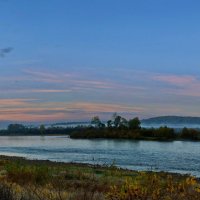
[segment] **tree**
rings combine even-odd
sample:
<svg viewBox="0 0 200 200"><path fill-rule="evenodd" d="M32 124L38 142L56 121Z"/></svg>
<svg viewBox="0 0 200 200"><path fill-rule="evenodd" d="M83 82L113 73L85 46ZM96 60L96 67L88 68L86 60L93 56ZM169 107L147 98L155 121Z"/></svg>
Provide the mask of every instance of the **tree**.
<svg viewBox="0 0 200 200"><path fill-rule="evenodd" d="M128 126L128 122L125 118L121 117L120 123L119 126L121 128L127 128Z"/></svg>
<svg viewBox="0 0 200 200"><path fill-rule="evenodd" d="M24 125L20 124L12 124L8 125L8 126L7 130L11 133L17 133L21 134L25 133L26 129L26 127Z"/></svg>
<svg viewBox="0 0 200 200"><path fill-rule="evenodd" d="M134 118L129 120L128 125L130 129L140 129L141 128L140 125L141 123L138 117L136 117Z"/></svg>
<svg viewBox="0 0 200 200"><path fill-rule="evenodd" d="M91 123L92 124L94 124L96 128L101 128L106 126L103 124L98 116L96 116L92 118Z"/></svg>
<svg viewBox="0 0 200 200"><path fill-rule="evenodd" d="M119 115L116 114L118 113L114 113L112 119L113 117L113 124L115 128L123 128L128 127L128 121L124 118Z"/></svg>
<svg viewBox="0 0 200 200"><path fill-rule="evenodd" d="M40 129L40 133L42 136L45 132L45 126L44 125L40 125L39 131Z"/></svg>
<svg viewBox="0 0 200 200"><path fill-rule="evenodd" d="M114 118L114 123L113 121L115 128L118 128L120 125L121 119L122 117L118 115Z"/></svg>
<svg viewBox="0 0 200 200"><path fill-rule="evenodd" d="M112 127L112 120L108 120L107 123L107 127L110 128Z"/></svg>

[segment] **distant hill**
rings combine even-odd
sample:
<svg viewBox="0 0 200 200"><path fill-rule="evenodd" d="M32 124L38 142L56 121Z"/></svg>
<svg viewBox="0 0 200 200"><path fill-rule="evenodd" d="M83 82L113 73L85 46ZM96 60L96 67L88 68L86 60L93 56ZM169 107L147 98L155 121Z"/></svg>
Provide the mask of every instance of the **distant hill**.
<svg viewBox="0 0 200 200"><path fill-rule="evenodd" d="M155 117L147 119L144 119L140 121L144 124L191 124L200 125L200 117L191 117L183 116L185 117L181 116L158 116L160 117Z"/></svg>

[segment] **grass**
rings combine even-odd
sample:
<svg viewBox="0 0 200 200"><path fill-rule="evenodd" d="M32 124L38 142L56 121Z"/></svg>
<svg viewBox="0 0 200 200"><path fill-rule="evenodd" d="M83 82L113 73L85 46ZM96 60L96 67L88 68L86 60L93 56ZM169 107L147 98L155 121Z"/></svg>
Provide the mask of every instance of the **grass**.
<svg viewBox="0 0 200 200"><path fill-rule="evenodd" d="M94 165L81 164L59 163L47 161L27 160L22 158L1 156L0 161L0 199L7 200L175 200L200 200L200 186L198 181L196 178L184 175L164 173L164 172L157 173L153 172L141 172L119 169L113 165L105 167Z"/></svg>

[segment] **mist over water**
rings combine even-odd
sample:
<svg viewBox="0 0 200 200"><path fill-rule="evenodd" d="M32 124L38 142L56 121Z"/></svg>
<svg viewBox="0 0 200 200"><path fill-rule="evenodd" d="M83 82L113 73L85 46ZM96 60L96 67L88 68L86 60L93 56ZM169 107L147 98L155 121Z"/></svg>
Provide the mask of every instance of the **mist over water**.
<svg viewBox="0 0 200 200"><path fill-rule="evenodd" d="M5 155L23 156L29 159L46 159L54 161L100 164L104 164L108 165L114 163L119 167L137 170L148 170L161 171L176 172L186 174L191 174L200 177L199 168L200 170L200 146L198 142L184 141L165 142L151 141L141 141L119 140L115 140L97 139L91 140L71 139L67 137L57 136L25 136L27 137L19 136L2 136L0 139L0 154Z"/></svg>
<svg viewBox="0 0 200 200"><path fill-rule="evenodd" d="M173 128L178 129L176 128L181 129L183 129L185 127L189 128L200 129L200 124L193 124L189 123L187 124L179 123L181 124L176 123L172 124L168 123L161 123L157 124L155 123L149 124L143 123L140 125L144 128L158 128L162 126L166 126L170 128Z"/></svg>

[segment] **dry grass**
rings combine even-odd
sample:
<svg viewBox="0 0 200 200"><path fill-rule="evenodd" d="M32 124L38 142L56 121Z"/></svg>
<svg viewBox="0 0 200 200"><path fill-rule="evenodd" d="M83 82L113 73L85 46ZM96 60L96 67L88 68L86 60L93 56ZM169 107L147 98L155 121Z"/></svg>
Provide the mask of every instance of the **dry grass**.
<svg viewBox="0 0 200 200"><path fill-rule="evenodd" d="M29 161L19 158L11 158L3 157L0 161L0 199L3 200L195 200L200 199L200 194L199 183L194 177L184 176L176 174L145 172L138 172L126 170L122 170L112 166L105 167L73 164L56 163L45 161Z"/></svg>

